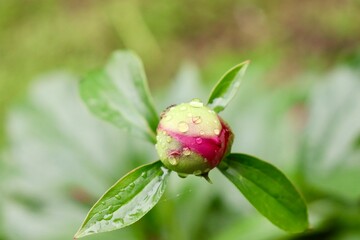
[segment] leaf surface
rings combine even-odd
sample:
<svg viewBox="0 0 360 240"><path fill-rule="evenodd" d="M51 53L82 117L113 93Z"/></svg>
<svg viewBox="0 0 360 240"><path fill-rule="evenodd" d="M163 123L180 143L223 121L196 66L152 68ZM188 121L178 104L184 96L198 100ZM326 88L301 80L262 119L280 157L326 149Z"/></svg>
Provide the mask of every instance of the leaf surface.
<svg viewBox="0 0 360 240"><path fill-rule="evenodd" d="M208 102L209 107L211 107L214 111L218 113L225 109L225 108L231 100L234 97L240 86L241 81L243 77L250 62L246 61L237 65L232 68L222 76L213 89L210 95Z"/></svg>
<svg viewBox="0 0 360 240"><path fill-rule="evenodd" d="M153 163L139 167L130 172L113 185L94 205L91 209L77 233L75 234L75 238L78 238L97 233L111 231L125 227L137 221L155 206L163 194L170 171L164 168L161 162L158 161Z"/></svg>
<svg viewBox="0 0 360 240"><path fill-rule="evenodd" d="M89 73L80 83L80 94L87 107L96 115L120 128L133 133L154 143L156 129L158 122L158 117L149 90L144 69L141 60L133 53L129 51L117 51L112 56L105 69L100 70Z"/></svg>
<svg viewBox="0 0 360 240"><path fill-rule="evenodd" d="M270 164L251 156L243 154L230 154L222 163L218 168L243 194L254 207L274 224L283 230L294 233L303 231L307 229L308 225L307 208L305 202L288 179L276 168Z"/></svg>

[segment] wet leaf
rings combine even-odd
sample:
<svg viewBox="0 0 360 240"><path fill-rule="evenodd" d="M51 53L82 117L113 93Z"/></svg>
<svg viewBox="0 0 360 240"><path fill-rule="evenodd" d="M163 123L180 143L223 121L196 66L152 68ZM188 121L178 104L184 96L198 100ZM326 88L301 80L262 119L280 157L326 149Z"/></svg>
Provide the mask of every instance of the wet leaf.
<svg viewBox="0 0 360 240"><path fill-rule="evenodd" d="M285 231L292 232L301 232L307 229L308 225L307 212L307 208L303 199L283 173L270 164L248 155L242 154L230 154L222 163L219 167L220 171L237 187L254 207L274 224Z"/></svg>
<svg viewBox="0 0 360 240"><path fill-rule="evenodd" d="M96 233L111 231L125 227L137 221L155 206L163 194L169 174L169 170L165 169L160 161L154 163L142 166L130 172L113 185L94 205L88 214L81 227L75 235L75 239Z"/></svg>
<svg viewBox="0 0 360 240"><path fill-rule="evenodd" d="M250 62L246 61L239 64L234 67L224 74L214 87L209 97L208 104L212 109L218 113L225 109L228 104L235 95L239 88L243 76Z"/></svg>
<svg viewBox="0 0 360 240"><path fill-rule="evenodd" d="M147 83L146 77L141 60L133 53L129 51L117 51L112 56L105 69L92 72L87 75L80 84L80 93L82 98L90 110L96 115L122 129L129 131L154 143L155 141L155 133L158 122L158 114L156 113Z"/></svg>

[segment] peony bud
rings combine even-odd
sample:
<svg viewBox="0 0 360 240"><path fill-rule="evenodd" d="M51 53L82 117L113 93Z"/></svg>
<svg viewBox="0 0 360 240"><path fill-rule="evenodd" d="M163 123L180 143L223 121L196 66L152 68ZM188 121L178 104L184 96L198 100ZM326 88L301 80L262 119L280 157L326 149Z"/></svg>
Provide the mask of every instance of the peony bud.
<svg viewBox="0 0 360 240"><path fill-rule="evenodd" d="M181 104L167 108L162 114L157 130L157 141L156 148L161 160L166 167L176 172L178 172L179 176L190 174L207 176L207 174L212 168L216 167L229 152L233 141L233 135L231 130L227 124L212 110L206 106L198 99L195 99L190 102Z"/></svg>

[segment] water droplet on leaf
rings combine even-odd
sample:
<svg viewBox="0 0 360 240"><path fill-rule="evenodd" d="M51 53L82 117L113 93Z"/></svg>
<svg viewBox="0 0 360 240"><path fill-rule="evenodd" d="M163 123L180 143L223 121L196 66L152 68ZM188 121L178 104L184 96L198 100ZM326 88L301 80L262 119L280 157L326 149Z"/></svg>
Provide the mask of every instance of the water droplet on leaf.
<svg viewBox="0 0 360 240"><path fill-rule="evenodd" d="M195 140L197 144L201 144L202 142L202 138L196 138Z"/></svg>
<svg viewBox="0 0 360 240"><path fill-rule="evenodd" d="M220 130L218 129L214 129L214 133L215 135L219 135L220 134Z"/></svg>
<svg viewBox="0 0 360 240"><path fill-rule="evenodd" d="M103 219L106 220L110 220L113 216L113 214L111 213L109 214L104 215Z"/></svg>
<svg viewBox="0 0 360 240"><path fill-rule="evenodd" d="M196 176L201 174L202 173L201 170L197 170L193 172L194 176L195 174Z"/></svg>
<svg viewBox="0 0 360 240"><path fill-rule="evenodd" d="M120 225L124 224L124 220L121 218L117 218L112 221L116 224L120 224Z"/></svg>

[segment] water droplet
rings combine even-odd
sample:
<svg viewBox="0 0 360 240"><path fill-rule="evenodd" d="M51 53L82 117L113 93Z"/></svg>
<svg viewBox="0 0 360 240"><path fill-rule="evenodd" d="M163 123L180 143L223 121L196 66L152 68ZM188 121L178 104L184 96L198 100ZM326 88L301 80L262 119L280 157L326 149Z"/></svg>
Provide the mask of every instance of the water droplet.
<svg viewBox="0 0 360 240"><path fill-rule="evenodd" d="M112 211L113 208L114 207L110 206L106 208L105 211L110 212L108 211Z"/></svg>
<svg viewBox="0 0 360 240"><path fill-rule="evenodd" d="M120 194L116 194L115 197L116 199L121 200L121 195Z"/></svg>
<svg viewBox="0 0 360 240"><path fill-rule="evenodd" d="M178 176L181 178L185 178L189 175L188 174L182 173L178 173Z"/></svg>
<svg viewBox="0 0 360 240"><path fill-rule="evenodd" d="M202 138L196 138L195 140L197 144L201 144L202 142Z"/></svg>
<svg viewBox="0 0 360 240"><path fill-rule="evenodd" d="M189 156L191 153L190 149L186 147L183 149L183 153L185 156Z"/></svg>
<svg viewBox="0 0 360 240"><path fill-rule="evenodd" d="M113 216L113 214L111 213L109 214L104 215L103 219L106 220L110 220Z"/></svg>
<svg viewBox="0 0 360 240"><path fill-rule="evenodd" d="M107 203L104 201L102 201L101 204L104 205Z"/></svg>
<svg viewBox="0 0 360 240"><path fill-rule="evenodd" d="M120 224L120 225L124 224L124 220L121 218L117 218L112 221L116 224Z"/></svg>
<svg viewBox="0 0 360 240"><path fill-rule="evenodd" d="M196 116L192 117L192 122L196 124L200 124L202 121L201 117L199 116Z"/></svg>
<svg viewBox="0 0 360 240"><path fill-rule="evenodd" d="M240 86L240 81L238 81L234 83L234 87L237 88Z"/></svg>
<svg viewBox="0 0 360 240"><path fill-rule="evenodd" d="M168 160L170 164L175 166L176 165L179 163L177 159L172 157L168 159Z"/></svg>
<svg viewBox="0 0 360 240"><path fill-rule="evenodd" d="M199 108L204 106L200 99L193 99L189 104L193 107Z"/></svg>
<svg viewBox="0 0 360 240"><path fill-rule="evenodd" d="M126 187L126 191L132 191L135 186L135 184L133 183L131 183Z"/></svg>
<svg viewBox="0 0 360 240"><path fill-rule="evenodd" d="M183 121L182 121L178 123L178 130L183 133L187 132L189 129L189 127L187 123Z"/></svg>
<svg viewBox="0 0 360 240"><path fill-rule="evenodd" d="M215 135L219 135L220 134L220 130L218 129L214 129L214 133Z"/></svg>
<svg viewBox="0 0 360 240"><path fill-rule="evenodd" d="M169 144L172 140L173 139L169 136L167 136L166 140Z"/></svg>
<svg viewBox="0 0 360 240"><path fill-rule="evenodd" d="M144 178L148 177L147 176L147 172L145 171L141 173L141 177Z"/></svg>
<svg viewBox="0 0 360 240"><path fill-rule="evenodd" d="M188 108L186 106L182 106L181 105L180 110L184 111Z"/></svg>
<svg viewBox="0 0 360 240"><path fill-rule="evenodd" d="M200 135L204 135L205 133L202 129L200 132Z"/></svg>
<svg viewBox="0 0 360 240"><path fill-rule="evenodd" d="M172 119L172 115L166 115L164 119L167 121L170 121Z"/></svg>
<svg viewBox="0 0 360 240"><path fill-rule="evenodd" d="M201 170L197 170L193 172L194 176L195 174L196 176L201 174L203 172Z"/></svg>

